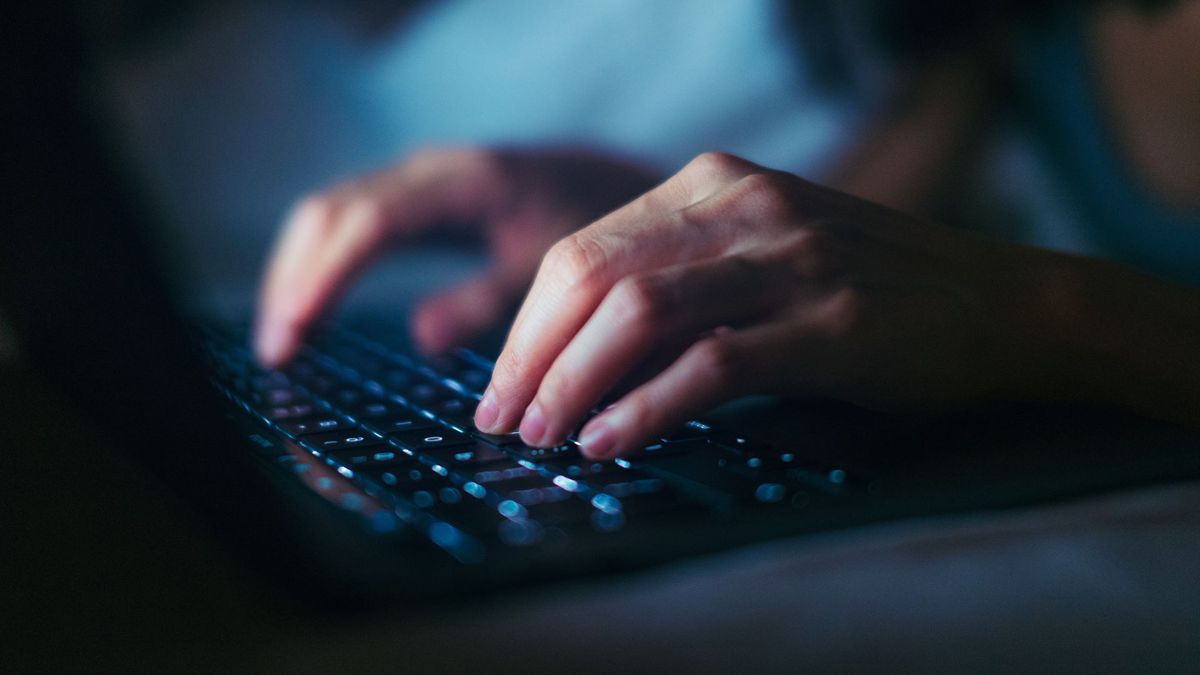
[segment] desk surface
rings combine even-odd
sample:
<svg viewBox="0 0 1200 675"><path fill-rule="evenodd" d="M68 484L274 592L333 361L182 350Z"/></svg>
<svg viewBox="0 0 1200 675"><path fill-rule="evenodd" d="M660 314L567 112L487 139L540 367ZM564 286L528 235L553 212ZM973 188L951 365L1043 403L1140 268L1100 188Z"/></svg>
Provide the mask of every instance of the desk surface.
<svg viewBox="0 0 1200 675"><path fill-rule="evenodd" d="M23 371L0 372L0 400L7 573L1 589L9 647L16 672L121 667L137 670L337 671L458 670L472 665L495 670L642 670L685 665L694 670L813 669L961 670L1188 671L1200 664L1200 482L1164 485L1051 506L998 513L916 520L776 543L634 575L523 591L453 606L399 609L371 616L316 616L264 591L190 518L185 508Z"/></svg>

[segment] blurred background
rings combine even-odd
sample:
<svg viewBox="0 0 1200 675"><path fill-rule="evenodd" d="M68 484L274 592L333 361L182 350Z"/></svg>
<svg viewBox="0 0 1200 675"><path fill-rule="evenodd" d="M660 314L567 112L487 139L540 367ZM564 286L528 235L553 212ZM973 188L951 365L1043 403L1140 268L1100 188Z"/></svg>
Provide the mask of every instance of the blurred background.
<svg viewBox="0 0 1200 675"><path fill-rule="evenodd" d="M260 3L192 2L169 5L125 0L93 9L94 32L110 50L100 92L129 148L129 166L146 180L183 255L178 259L209 305L247 312L269 244L289 207L306 193L398 161L415 148L432 145L588 146L635 159L666 176L702 150L725 150L930 217L1045 246L1122 259L1160 275L1197 282L1200 265L1200 160L1200 57L1190 38L1200 26L1200 3L1039 3L1036 11L1022 3L730 0L463 0ZM425 288L400 279L413 256L401 254L375 270L354 296L362 302L402 303ZM443 251L421 283L439 286L479 262L474 254Z"/></svg>

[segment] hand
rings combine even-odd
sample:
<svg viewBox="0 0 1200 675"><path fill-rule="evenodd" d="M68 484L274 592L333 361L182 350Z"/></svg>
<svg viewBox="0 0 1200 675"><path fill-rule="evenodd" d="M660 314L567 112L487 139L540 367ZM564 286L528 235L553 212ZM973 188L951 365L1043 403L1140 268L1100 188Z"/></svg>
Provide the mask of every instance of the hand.
<svg viewBox="0 0 1200 675"><path fill-rule="evenodd" d="M585 425L578 437L585 455L604 459L631 452L662 433L728 399L749 394L818 395L894 411L939 410L994 397L1056 397L1064 375L1058 371L1055 337L1068 296L1053 291L1069 287L1073 258L999 242L919 221L893 211L724 154L705 154L651 192L555 244L547 254L509 336L475 418L478 428L497 433L519 427L524 442L538 446L558 445L618 386L651 362L667 363Z"/></svg>
<svg viewBox="0 0 1200 675"><path fill-rule="evenodd" d="M269 265L261 293L255 341L256 353L263 364L276 367L292 357L306 332L358 272L393 242L409 240L433 230L464 229L481 234L491 249L494 264L480 276L422 302L411 320L418 348L437 353L489 329L527 287L544 252L556 240L647 189L655 180L647 171L628 162L578 150L510 151L475 149L444 149L419 152L396 166L303 199L290 215Z"/></svg>

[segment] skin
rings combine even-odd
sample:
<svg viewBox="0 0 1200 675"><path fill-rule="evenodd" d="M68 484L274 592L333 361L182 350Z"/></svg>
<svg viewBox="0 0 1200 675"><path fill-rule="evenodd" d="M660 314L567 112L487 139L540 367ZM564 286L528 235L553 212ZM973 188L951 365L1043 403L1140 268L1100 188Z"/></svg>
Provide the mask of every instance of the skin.
<svg viewBox="0 0 1200 675"><path fill-rule="evenodd" d="M1099 96L1107 108L1110 130L1139 181L1163 201L1185 209L1200 208L1200 108L1200 41L1195 40L1200 31L1200 2L1182 2L1159 12L1144 12L1118 3L1095 13L1086 26Z"/></svg>
<svg viewBox="0 0 1200 675"><path fill-rule="evenodd" d="M266 366L290 359L305 331L350 280L387 242L405 240L452 223L477 218L498 262L481 276L427 300L413 316L418 343L434 352L498 321L501 307L534 280L475 416L478 428L496 434L518 429L530 445L555 446L586 421L578 436L584 453L599 460L629 454L650 440L726 400L749 394L824 396L900 413L945 411L991 400L1081 401L1120 407L1169 420L1200 425L1200 291L1155 280L1116 265L995 241L921 220L726 154L706 152L671 178L579 231L578 224L648 183L649 176L615 160L557 153L528 154L466 149L426 151L392 169L302 201L285 229L264 283L255 349ZM579 186L605 186L604 196L578 202ZM595 418L590 411L616 401Z"/></svg>
<svg viewBox="0 0 1200 675"><path fill-rule="evenodd" d="M425 300L414 312L411 320L416 345L428 354L443 351L493 327L528 287L543 254L556 240L649 188L656 181L653 173L629 161L580 150L507 151L502 149L436 148L418 152L391 168L344 183L301 200L289 215L271 257L260 293L254 348L261 363L272 368L292 359L305 333L369 262L392 245L401 245L434 233L468 234L483 238L494 264L478 276Z"/></svg>
<svg viewBox="0 0 1200 675"><path fill-rule="evenodd" d="M587 420L579 436L585 454L599 459L627 454L673 426L729 398L751 393L822 395L898 412L932 412L995 399L1080 401L1120 407L1177 422L1200 425L1200 293L1109 264L989 240L931 224L721 153L703 155L670 180L576 233L577 229L652 186L652 174L630 163L592 153L465 149L426 150L384 171L302 200L288 220L263 286L255 348L265 366L280 365L293 355L304 333L362 268L383 249L459 223L475 221L496 262L485 274L427 300L413 315L415 343L426 352L442 351L492 326L536 276L475 419L479 428L497 433L520 429L526 443L554 446ZM1099 76L1116 130L1140 176L1170 202L1195 204L1193 126L1182 109L1197 101L1185 95L1194 39L1165 20L1109 12L1092 24ZM982 60L968 55L922 71L866 137L826 178L842 190L910 212L927 212L986 109ZM1107 59L1106 54L1131 52L1137 59ZM617 402L593 419L590 411Z"/></svg>
<svg viewBox="0 0 1200 675"><path fill-rule="evenodd" d="M545 447L561 443L617 385L665 346L686 345L670 363L587 423L578 436L585 455L600 459L629 454L659 434L726 400L748 394L818 395L899 412L945 410L993 399L1086 401L1123 407L1185 423L1200 422L1200 292L1145 277L1120 266L994 241L935 225L728 155L708 152L652 191L554 245L546 256L516 320L475 417L478 428L498 434L518 427L525 442Z"/></svg>

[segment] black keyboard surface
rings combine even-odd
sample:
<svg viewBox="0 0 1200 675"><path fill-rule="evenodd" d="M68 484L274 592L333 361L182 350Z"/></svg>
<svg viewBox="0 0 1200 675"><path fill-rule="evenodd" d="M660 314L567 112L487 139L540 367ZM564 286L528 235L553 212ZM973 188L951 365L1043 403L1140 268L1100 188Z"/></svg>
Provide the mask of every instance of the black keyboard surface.
<svg viewBox="0 0 1200 675"><path fill-rule="evenodd" d="M371 511L371 523L382 533L401 528L431 542L465 564L482 562L490 550L565 545L587 538L614 537L638 524L723 517L731 511L792 508L817 500L837 499L857 489L855 477L840 468L814 462L698 420L689 422L628 458L600 464L583 459L574 440L555 448L529 448L516 434L493 436L473 428L474 409L491 376L492 361L466 350L433 359L420 359L357 333L333 327L305 346L298 358L278 371L258 368L242 333L208 332L206 342L217 387L260 427L252 436L265 459L317 477L309 486L337 493L342 507Z"/></svg>

